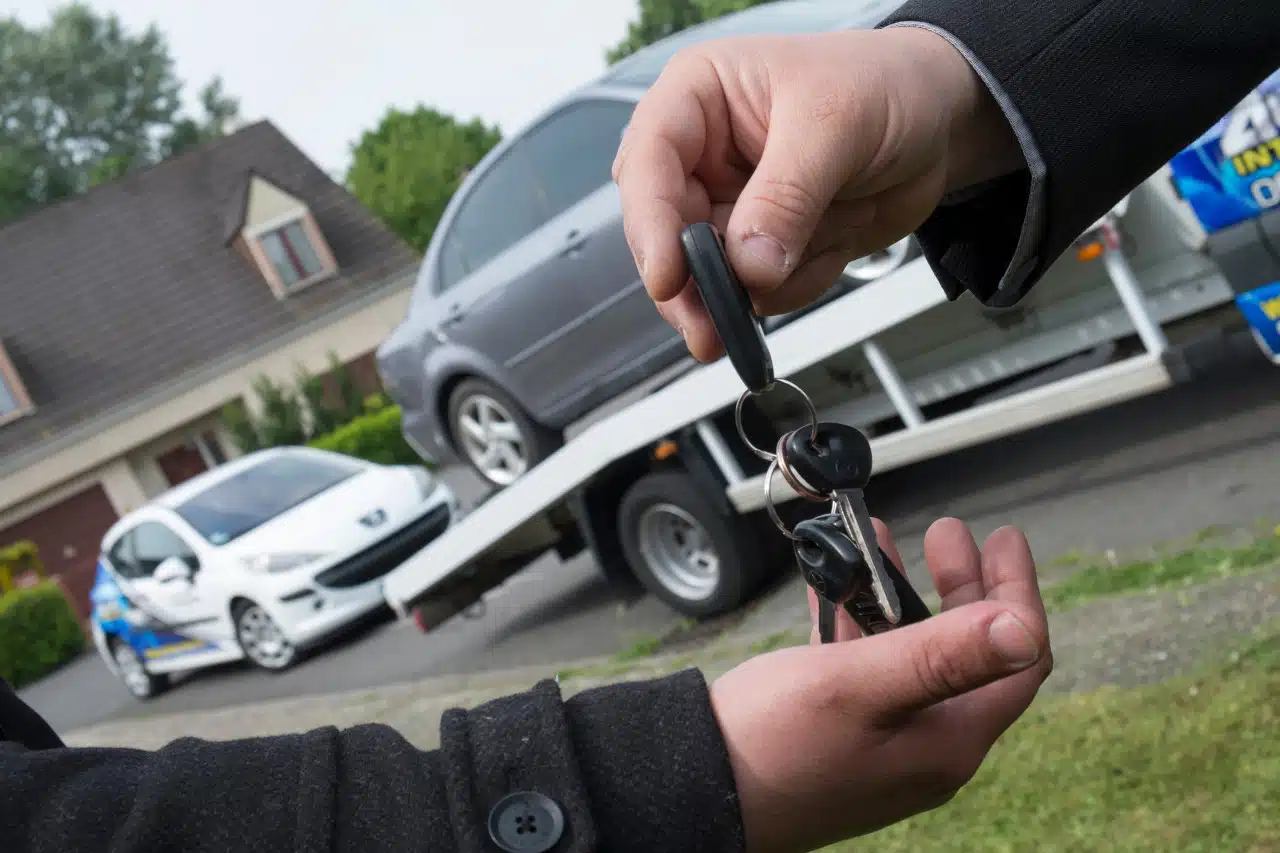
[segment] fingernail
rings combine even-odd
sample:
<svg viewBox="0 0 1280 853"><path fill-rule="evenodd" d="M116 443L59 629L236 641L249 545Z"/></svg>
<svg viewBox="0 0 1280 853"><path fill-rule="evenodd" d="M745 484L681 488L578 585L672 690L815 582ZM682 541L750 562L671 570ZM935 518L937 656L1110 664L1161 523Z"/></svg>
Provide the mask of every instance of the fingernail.
<svg viewBox="0 0 1280 853"><path fill-rule="evenodd" d="M1033 636L1022 622L1012 614L1007 612L999 615L989 626L989 637L995 649L1012 668L1021 669L1034 664L1040 656L1040 650Z"/></svg>
<svg viewBox="0 0 1280 853"><path fill-rule="evenodd" d="M745 239L742 248L768 266L779 271L785 271L787 264L787 256L784 247L776 240L768 235L756 234Z"/></svg>

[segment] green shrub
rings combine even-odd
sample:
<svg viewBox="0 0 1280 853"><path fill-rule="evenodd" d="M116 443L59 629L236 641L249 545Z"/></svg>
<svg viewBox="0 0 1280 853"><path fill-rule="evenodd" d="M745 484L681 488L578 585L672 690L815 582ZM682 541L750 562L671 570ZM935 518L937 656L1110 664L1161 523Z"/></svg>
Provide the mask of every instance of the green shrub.
<svg viewBox="0 0 1280 853"><path fill-rule="evenodd" d="M39 679L75 657L85 648L85 637L74 610L61 585L54 581L44 581L34 586L13 591L0 598L0 675L16 689Z"/></svg>
<svg viewBox="0 0 1280 853"><path fill-rule="evenodd" d="M356 457L380 464L397 465L427 465L408 445L402 434L400 409L393 405L382 408L360 417L327 435L319 437L310 442L311 446Z"/></svg>
<svg viewBox="0 0 1280 853"><path fill-rule="evenodd" d="M0 596L11 589L14 583L25 574L30 572L41 578L44 573L37 546L30 541L22 540L5 545L0 545Z"/></svg>

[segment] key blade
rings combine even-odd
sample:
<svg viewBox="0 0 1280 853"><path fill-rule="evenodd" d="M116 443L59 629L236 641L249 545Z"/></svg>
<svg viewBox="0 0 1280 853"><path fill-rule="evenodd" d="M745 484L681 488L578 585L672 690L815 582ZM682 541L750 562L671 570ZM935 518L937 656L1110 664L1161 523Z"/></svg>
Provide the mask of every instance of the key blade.
<svg viewBox="0 0 1280 853"><path fill-rule="evenodd" d="M835 605L826 599L819 596L818 601L819 633L820 643L825 644L834 642L835 637L837 609Z"/></svg>
<svg viewBox="0 0 1280 853"><path fill-rule="evenodd" d="M901 603L887 569L882 560L872 520L860 490L837 492L833 504L870 569L872 590L886 620L896 626L902 619Z"/></svg>

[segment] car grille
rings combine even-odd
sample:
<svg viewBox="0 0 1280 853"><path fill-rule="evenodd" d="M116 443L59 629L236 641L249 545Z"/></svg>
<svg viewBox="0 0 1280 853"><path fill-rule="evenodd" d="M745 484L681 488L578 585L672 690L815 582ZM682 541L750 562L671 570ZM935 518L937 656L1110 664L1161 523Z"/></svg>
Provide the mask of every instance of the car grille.
<svg viewBox="0 0 1280 853"><path fill-rule="evenodd" d="M319 585L331 588L351 588L374 580L387 574L442 534L449 527L450 511L448 505L441 505L390 536L362 552L317 574L314 579Z"/></svg>

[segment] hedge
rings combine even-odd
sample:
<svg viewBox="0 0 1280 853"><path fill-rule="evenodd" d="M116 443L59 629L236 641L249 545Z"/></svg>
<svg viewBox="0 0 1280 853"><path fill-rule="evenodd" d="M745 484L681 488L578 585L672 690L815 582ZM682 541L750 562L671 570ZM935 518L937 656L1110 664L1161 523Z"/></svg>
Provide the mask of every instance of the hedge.
<svg viewBox="0 0 1280 853"><path fill-rule="evenodd" d="M37 546L29 541L23 540L0 547L0 595L10 590L20 578L28 574L33 574L38 577L42 577L44 573Z"/></svg>
<svg viewBox="0 0 1280 853"><path fill-rule="evenodd" d="M405 441L401 428L401 413L397 406L387 405L375 409L332 432L308 442L311 446L352 456L376 463L392 465L431 465L419 457Z"/></svg>
<svg viewBox="0 0 1280 853"><path fill-rule="evenodd" d="M43 581L33 586L12 591L0 598L0 675L15 689L31 683L53 671L82 652L85 646L85 636L75 612L62 586L57 581Z"/></svg>

